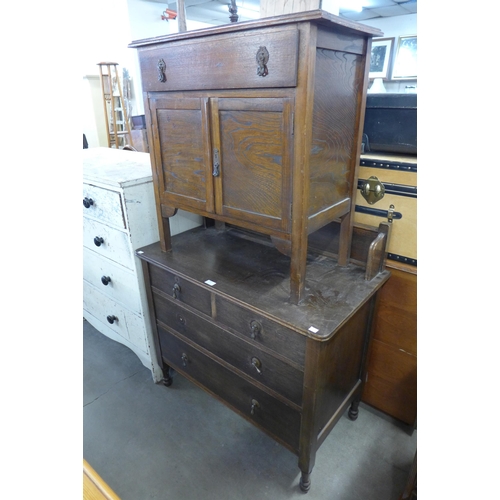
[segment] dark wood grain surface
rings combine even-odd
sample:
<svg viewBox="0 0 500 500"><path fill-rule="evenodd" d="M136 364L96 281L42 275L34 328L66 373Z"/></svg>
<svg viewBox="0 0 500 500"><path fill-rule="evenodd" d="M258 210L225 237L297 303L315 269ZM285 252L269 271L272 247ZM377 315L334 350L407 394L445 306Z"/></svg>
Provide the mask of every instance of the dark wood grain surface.
<svg viewBox="0 0 500 500"><path fill-rule="evenodd" d="M234 231L221 232L214 229L198 228L172 237L173 251L166 253L161 251L159 242L141 249L141 258L163 268L174 268L179 275L198 284L208 290L216 290L219 294L247 304L293 330L319 340L326 340L338 328L388 280L390 273L385 271L371 281L365 281L363 268L352 265L341 267L331 258L309 255L308 261L305 299L297 306L290 302L289 291L290 259L273 248L237 237ZM212 286L205 284L206 279L216 283Z"/></svg>

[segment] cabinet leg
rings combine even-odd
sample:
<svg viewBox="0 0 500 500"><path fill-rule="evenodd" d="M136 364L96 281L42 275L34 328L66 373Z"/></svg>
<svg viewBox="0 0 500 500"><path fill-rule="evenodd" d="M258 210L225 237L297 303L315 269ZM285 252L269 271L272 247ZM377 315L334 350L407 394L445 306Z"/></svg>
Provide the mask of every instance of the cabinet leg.
<svg viewBox="0 0 500 500"><path fill-rule="evenodd" d="M170 375L170 368L168 365L164 365L163 372L163 378L162 383L167 387L171 386L173 381L172 377Z"/></svg>
<svg viewBox="0 0 500 500"><path fill-rule="evenodd" d="M348 411L348 417L353 421L355 421L358 417L359 410L358 409L360 401L358 400L356 400L352 402L350 407Z"/></svg>
<svg viewBox="0 0 500 500"><path fill-rule="evenodd" d="M311 484L310 473L308 473L302 472L299 484L301 491L306 493L310 490Z"/></svg>

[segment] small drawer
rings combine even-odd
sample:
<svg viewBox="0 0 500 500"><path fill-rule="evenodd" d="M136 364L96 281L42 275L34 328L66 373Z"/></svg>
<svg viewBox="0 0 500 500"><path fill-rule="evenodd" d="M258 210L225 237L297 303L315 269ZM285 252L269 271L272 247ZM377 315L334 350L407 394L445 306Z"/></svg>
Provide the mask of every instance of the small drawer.
<svg viewBox="0 0 500 500"><path fill-rule="evenodd" d="M88 248L83 247L83 279L114 300L123 304L126 308L135 312L141 314L141 305L140 296L137 278L132 271L108 259L104 258Z"/></svg>
<svg viewBox="0 0 500 500"><path fill-rule="evenodd" d="M166 42L152 47L139 47L139 53L142 81L144 91L159 91L225 89L292 87L297 85L297 68L299 31L294 27L287 29L250 30L242 33L207 36L190 40ZM258 51L267 62L261 70L257 61Z"/></svg>
<svg viewBox="0 0 500 500"><path fill-rule="evenodd" d="M154 294L154 301L157 319L191 341L204 348L242 372L300 406L302 402L303 382L303 372L263 351L253 344L245 341L205 319L161 296Z"/></svg>
<svg viewBox="0 0 500 500"><path fill-rule="evenodd" d="M110 259L128 268L133 269L135 265L133 261L134 257L131 250L131 243L127 233L116 229L92 219L87 218L83 218L83 245L100 255Z"/></svg>
<svg viewBox="0 0 500 500"><path fill-rule="evenodd" d="M89 184L83 183L83 206L82 208L84 217L91 217L105 223L110 224L122 229L126 229L126 221L123 209L121 196L118 192L109 190Z"/></svg>
<svg viewBox="0 0 500 500"><path fill-rule="evenodd" d="M148 352L148 347L146 343L146 335L143 317L128 310L122 305L113 300L85 281L83 283L83 309L89 313L116 333L136 346L146 353Z"/></svg>
<svg viewBox="0 0 500 500"><path fill-rule="evenodd" d="M170 296L181 303L186 304L206 315L211 316L211 295L209 291L189 281L166 270L160 268L154 265L149 266L151 286L156 288Z"/></svg>
<svg viewBox="0 0 500 500"><path fill-rule="evenodd" d="M260 315L217 296L216 299L216 320L220 323L238 332L262 345L303 366L305 361L306 337L298 333L288 329Z"/></svg>
<svg viewBox="0 0 500 500"><path fill-rule="evenodd" d="M239 413L260 427L266 430L297 451L299 446L300 425L301 421L300 413L256 387L251 383L184 342L175 336L160 328L160 343L163 361L167 364L195 381L212 393L222 399Z"/></svg>

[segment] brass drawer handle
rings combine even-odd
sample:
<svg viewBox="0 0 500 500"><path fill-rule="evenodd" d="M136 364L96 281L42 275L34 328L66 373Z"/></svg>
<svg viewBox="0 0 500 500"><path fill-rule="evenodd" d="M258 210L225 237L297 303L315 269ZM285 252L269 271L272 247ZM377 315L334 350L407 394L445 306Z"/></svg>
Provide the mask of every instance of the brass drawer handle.
<svg viewBox="0 0 500 500"><path fill-rule="evenodd" d="M165 73L166 65L163 59L159 59L157 63L158 77L158 81L161 82L166 82L166 77Z"/></svg>
<svg viewBox="0 0 500 500"><path fill-rule="evenodd" d="M257 358L256 357L252 357L251 362L252 365L260 376L262 373L262 369L261 371L262 365L261 361Z"/></svg>
<svg viewBox="0 0 500 500"><path fill-rule="evenodd" d="M179 284L177 283L175 283L172 290L173 293L172 294L174 298L174 299L178 299L181 291L181 288Z"/></svg>
<svg viewBox="0 0 500 500"><path fill-rule="evenodd" d="M261 324L257 321L256 320L252 320L250 323L250 328L251 332L250 335L252 339L255 339L261 332L262 328Z"/></svg>
<svg viewBox="0 0 500 500"><path fill-rule="evenodd" d="M265 46L260 46L256 54L256 60L258 65L257 70L257 76L264 77L268 75L268 70L267 65L269 58L269 52Z"/></svg>
<svg viewBox="0 0 500 500"><path fill-rule="evenodd" d="M187 364L189 360L187 355L184 353L182 353L181 357L182 363L184 367L187 367Z"/></svg>
<svg viewBox="0 0 500 500"><path fill-rule="evenodd" d="M254 399L252 399L251 409L250 414L253 415L254 415L255 409L260 409L260 405L258 401Z"/></svg>

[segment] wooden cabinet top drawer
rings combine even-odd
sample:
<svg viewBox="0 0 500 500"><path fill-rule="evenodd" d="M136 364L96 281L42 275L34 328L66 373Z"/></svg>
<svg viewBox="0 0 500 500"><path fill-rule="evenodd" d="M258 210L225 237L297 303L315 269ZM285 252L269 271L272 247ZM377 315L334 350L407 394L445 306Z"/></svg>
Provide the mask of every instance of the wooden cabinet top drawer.
<svg viewBox="0 0 500 500"><path fill-rule="evenodd" d="M208 316L211 316L211 299L210 292L171 272L150 264L149 269L150 280L151 286L170 296L176 300L187 305Z"/></svg>
<svg viewBox="0 0 500 500"><path fill-rule="evenodd" d="M302 401L303 372L257 347L254 343L248 342L221 328L212 322L157 294L153 294L157 320L208 351L265 386L300 406Z"/></svg>
<svg viewBox="0 0 500 500"><path fill-rule="evenodd" d="M120 193L89 184L83 183L83 215L94 218L103 222L125 229L126 226L121 197Z"/></svg>
<svg viewBox="0 0 500 500"><path fill-rule="evenodd" d="M160 91L288 87L296 87L297 79L298 50L299 32L294 26L289 28L244 31L246 32L208 36L191 40L167 42L139 48L142 82L144 91Z"/></svg>
<svg viewBox="0 0 500 500"><path fill-rule="evenodd" d="M216 318L218 322L232 329L266 347L297 363L304 367L305 355L306 337L260 315L217 296L216 299Z"/></svg>
<svg viewBox="0 0 500 500"><path fill-rule="evenodd" d="M251 421L265 431L269 432L286 446L294 451L298 451L301 418L300 412L283 403L260 389L234 372L168 332L160 328L159 335L162 357L167 364L197 383L228 404L240 414Z"/></svg>

